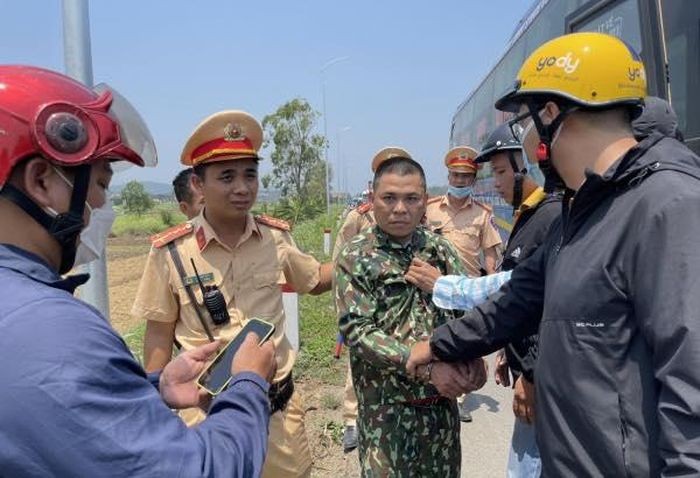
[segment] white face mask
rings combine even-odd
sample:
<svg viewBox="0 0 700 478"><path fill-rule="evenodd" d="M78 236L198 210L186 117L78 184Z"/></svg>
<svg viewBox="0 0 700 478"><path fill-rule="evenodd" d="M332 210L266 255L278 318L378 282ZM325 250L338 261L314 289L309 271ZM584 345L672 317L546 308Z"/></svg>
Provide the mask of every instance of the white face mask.
<svg viewBox="0 0 700 478"><path fill-rule="evenodd" d="M79 238L79 243L76 250L76 257L74 263L74 267L79 265L86 264L100 258L105 248L107 239L116 216L112 206L111 201L107 200L100 208L92 208L86 201L85 205L90 213L88 225L81 232ZM56 174L73 189L73 184L62 174L60 170L55 169ZM59 214L51 208L47 208L54 216Z"/></svg>
<svg viewBox="0 0 700 478"><path fill-rule="evenodd" d="M522 146L522 153L523 163L526 170L530 169L529 161L530 159L528 154L524 145L527 137L533 129L534 125L534 121L530 120L528 124L522 131L518 139Z"/></svg>
<svg viewBox="0 0 700 478"><path fill-rule="evenodd" d="M526 127L522 129L520 133L518 138L517 138L521 144L525 144L524 143L527 137L533 128L534 126L534 120L530 119L530 120Z"/></svg>
<svg viewBox="0 0 700 478"><path fill-rule="evenodd" d="M534 128L534 120L531 120L527 126L523 129L519 139L523 147L523 155L526 160L529 159L525 149L524 144L527 137ZM559 125L553 136L549 146L550 150L551 151L558 140L564 123L566 119L566 117Z"/></svg>
<svg viewBox="0 0 700 478"><path fill-rule="evenodd" d="M90 210L90 219L87 227L81 231L80 238L76 253L75 266L88 263L100 258L105 248L107 239L112 228L116 215L112 206L111 201L107 200L102 207L94 209L86 203L86 207Z"/></svg>

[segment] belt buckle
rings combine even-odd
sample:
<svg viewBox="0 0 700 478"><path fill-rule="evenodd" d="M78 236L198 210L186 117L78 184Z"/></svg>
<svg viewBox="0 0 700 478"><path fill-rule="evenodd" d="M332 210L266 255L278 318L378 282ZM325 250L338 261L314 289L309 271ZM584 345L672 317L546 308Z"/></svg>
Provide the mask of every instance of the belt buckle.
<svg viewBox="0 0 700 478"><path fill-rule="evenodd" d="M434 396L432 397L427 397L425 398L412 400L405 402L408 405L412 406L425 407L429 407L437 404L441 401L443 397L439 396Z"/></svg>

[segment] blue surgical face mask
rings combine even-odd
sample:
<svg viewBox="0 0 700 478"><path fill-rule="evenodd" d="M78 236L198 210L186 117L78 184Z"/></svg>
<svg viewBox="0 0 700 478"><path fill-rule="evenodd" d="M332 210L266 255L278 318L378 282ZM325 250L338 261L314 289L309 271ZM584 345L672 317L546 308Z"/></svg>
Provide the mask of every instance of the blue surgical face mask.
<svg viewBox="0 0 700 478"><path fill-rule="evenodd" d="M462 187L448 186L448 194L454 197L459 199L466 198L471 196L473 192L473 186Z"/></svg>

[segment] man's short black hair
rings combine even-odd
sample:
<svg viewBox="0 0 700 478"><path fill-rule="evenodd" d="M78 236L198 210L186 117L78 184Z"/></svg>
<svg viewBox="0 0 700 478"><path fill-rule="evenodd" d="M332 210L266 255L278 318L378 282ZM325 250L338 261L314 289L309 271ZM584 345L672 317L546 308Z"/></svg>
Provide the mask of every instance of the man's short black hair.
<svg viewBox="0 0 700 478"><path fill-rule="evenodd" d="M201 163L196 165L191 168L193 174L194 174L203 180L205 176L205 173L206 169L210 163Z"/></svg>
<svg viewBox="0 0 700 478"><path fill-rule="evenodd" d="M393 157L381 163L375 173L373 183L373 188L376 192L380 177L384 175L384 174L391 173L401 176L416 174L420 176L424 192L427 191L425 174L423 169L419 163L412 159L404 157Z"/></svg>
<svg viewBox="0 0 700 478"><path fill-rule="evenodd" d="M190 203L192 200L192 192L190 188L190 183L193 172L193 168L188 168L179 172L172 182L175 196L177 201Z"/></svg>

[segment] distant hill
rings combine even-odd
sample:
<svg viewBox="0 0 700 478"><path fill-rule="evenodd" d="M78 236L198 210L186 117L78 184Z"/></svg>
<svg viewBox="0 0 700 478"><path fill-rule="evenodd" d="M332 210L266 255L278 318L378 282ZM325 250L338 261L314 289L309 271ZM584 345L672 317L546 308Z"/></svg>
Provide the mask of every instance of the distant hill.
<svg viewBox="0 0 700 478"><path fill-rule="evenodd" d="M428 187L428 193L430 197L435 196L442 195L446 194L448 186L446 185L432 185Z"/></svg>
<svg viewBox="0 0 700 478"><path fill-rule="evenodd" d="M140 181L143 185L149 195L154 196L168 196L173 195L173 190L171 184L152 181ZM113 196L119 195L126 184L121 184L119 185L115 185L110 187L110 194Z"/></svg>
<svg viewBox="0 0 700 478"><path fill-rule="evenodd" d="M149 195L162 198L167 197L174 197L174 193L171 184L152 181L139 181L144 187ZM265 190L260 187L258 194L258 202L272 202L277 201L280 197L280 192L276 190ZM126 184L115 185L110 186L110 197L118 196Z"/></svg>

